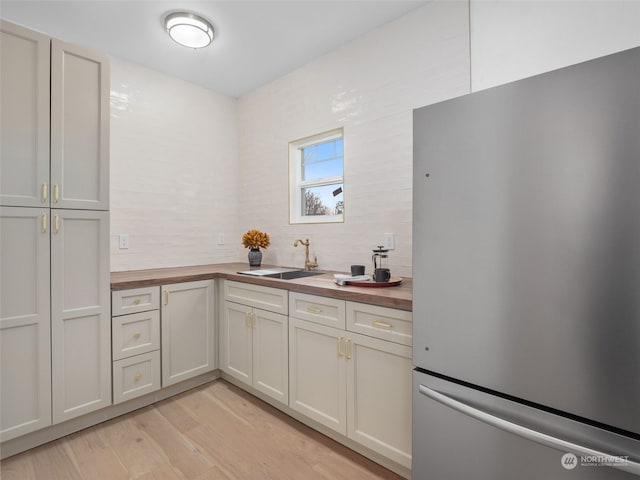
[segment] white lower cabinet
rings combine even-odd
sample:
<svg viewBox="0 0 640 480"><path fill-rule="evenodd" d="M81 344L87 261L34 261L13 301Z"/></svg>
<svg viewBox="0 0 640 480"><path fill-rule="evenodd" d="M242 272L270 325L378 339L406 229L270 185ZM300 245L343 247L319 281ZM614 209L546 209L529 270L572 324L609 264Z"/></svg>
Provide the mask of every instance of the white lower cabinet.
<svg viewBox="0 0 640 480"><path fill-rule="evenodd" d="M160 364L160 351L156 350L148 353L137 355L119 360L113 362L113 388L114 404L119 403L160 389L160 379L161 375Z"/></svg>
<svg viewBox="0 0 640 480"><path fill-rule="evenodd" d="M51 300L52 390L53 423L58 423L111 405L111 330L110 326L109 213L105 211L73 210L51 210Z"/></svg>
<svg viewBox="0 0 640 480"><path fill-rule="evenodd" d="M110 353L111 347L109 285L109 215L106 211L43 209L3 206L1 232L2 281L0 315L0 342L1 440L5 441L53 424L59 423L111 405L111 376Z"/></svg>
<svg viewBox="0 0 640 480"><path fill-rule="evenodd" d="M5 441L42 428L51 424L50 304L50 260L48 220L49 208L1 207L0 212L0 417L0 440Z"/></svg>
<svg viewBox="0 0 640 480"><path fill-rule="evenodd" d="M113 402L116 404L160 389L161 383L160 339L160 316L159 287L153 286L112 292L112 340Z"/></svg>
<svg viewBox="0 0 640 480"><path fill-rule="evenodd" d="M407 346L358 334L348 333L345 357L347 368L347 435L367 447L408 468L411 468L411 434L412 348Z"/></svg>
<svg viewBox="0 0 640 480"><path fill-rule="evenodd" d="M225 300L220 328L221 334L221 367L224 372L274 399L286 404L288 403L289 378L288 363L288 318L285 314L254 307L250 304L265 306L279 312L287 310L286 291L282 290L227 281L225 285L225 297L243 301L243 304Z"/></svg>
<svg viewBox="0 0 640 480"><path fill-rule="evenodd" d="M179 283L161 286L162 303L161 310L161 347L162 369L162 386L165 387L216 369L215 353L215 280L210 280Z"/></svg>
<svg viewBox="0 0 640 480"><path fill-rule="evenodd" d="M294 410L344 435L347 435L346 416L346 365L344 359L344 345L345 331L339 329L291 317L289 321L290 379L290 397L289 406Z"/></svg>
<svg viewBox="0 0 640 480"><path fill-rule="evenodd" d="M223 318L221 328L221 336L223 340L222 355L222 369L231 376L253 387L257 390L285 404L288 402L288 334L287 330L288 318L284 315L275 313L225 301Z"/></svg>
<svg viewBox="0 0 640 480"><path fill-rule="evenodd" d="M336 431L407 468L411 468L411 392L412 350L409 346L327 325L326 314L307 320L291 317L289 321L290 375L290 407L321 424ZM380 336L388 336L391 329L403 327L405 321L410 321L410 313L346 301L346 315L366 311L372 324L381 329ZM328 301L323 298L304 295L304 302L311 302L312 308L307 313L318 313ZM337 325L353 325L358 322L338 314L330 321ZM300 304L299 293L290 293L290 304ZM404 344L407 340L402 334L399 338Z"/></svg>

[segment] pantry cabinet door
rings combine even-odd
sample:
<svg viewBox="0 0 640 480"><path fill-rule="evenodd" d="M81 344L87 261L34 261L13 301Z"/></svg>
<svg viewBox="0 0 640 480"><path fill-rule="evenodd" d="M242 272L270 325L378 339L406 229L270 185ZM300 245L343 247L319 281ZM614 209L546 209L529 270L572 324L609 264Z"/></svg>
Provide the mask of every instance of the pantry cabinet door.
<svg viewBox="0 0 640 480"><path fill-rule="evenodd" d="M52 210L51 227L51 272L52 312L51 316L53 422L58 423L107 406L111 404L111 343L110 310L109 235L109 212L74 210Z"/></svg>
<svg viewBox="0 0 640 480"><path fill-rule="evenodd" d="M109 116L110 112L109 95L109 62L106 56L85 48L65 43L54 39L51 48L51 191L53 208L63 208L101 210L109 210Z"/></svg>
<svg viewBox="0 0 640 480"><path fill-rule="evenodd" d="M346 436L346 371L344 353L344 330L289 317L290 381L289 407L322 424Z"/></svg>
<svg viewBox="0 0 640 480"><path fill-rule="evenodd" d="M253 382L254 388L286 405L288 404L288 377L289 373L288 366L288 316L258 309L254 309L252 316L253 344Z"/></svg>
<svg viewBox="0 0 640 480"><path fill-rule="evenodd" d="M347 368L347 402L348 436L363 445L406 467L411 469L411 410L412 352L411 347L357 334L349 333L346 350Z"/></svg>
<svg viewBox="0 0 640 480"><path fill-rule="evenodd" d="M205 281L187 282L162 286L161 329L162 387L165 387L216 369L215 354L215 296L214 279Z"/></svg>
<svg viewBox="0 0 640 480"><path fill-rule="evenodd" d="M50 38L46 36L4 21L0 21L0 116L2 120L0 124L0 205L37 207L49 205L49 166Z"/></svg>
<svg viewBox="0 0 640 480"><path fill-rule="evenodd" d="M8 440L39 429L51 424L50 316L49 271L49 249L48 208L37 208L5 207L0 209L0 441Z"/></svg>
<svg viewBox="0 0 640 480"><path fill-rule="evenodd" d="M221 339L221 367L224 372L250 386L253 384L253 374L252 370L253 366L252 327L252 308L247 306L227 301L224 302L223 316L220 329Z"/></svg>

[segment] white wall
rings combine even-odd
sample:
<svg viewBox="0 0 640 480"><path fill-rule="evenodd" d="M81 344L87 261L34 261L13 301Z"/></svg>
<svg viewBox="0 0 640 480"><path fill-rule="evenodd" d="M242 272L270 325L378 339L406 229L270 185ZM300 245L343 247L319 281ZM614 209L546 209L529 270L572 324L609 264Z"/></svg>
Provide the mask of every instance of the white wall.
<svg viewBox="0 0 640 480"><path fill-rule="evenodd" d="M434 2L396 21L386 25L241 98L239 102L239 135L241 229L257 228L269 232L273 244L265 253L264 262L288 266L303 266L304 249L293 247L294 239L308 237L321 269L347 271L352 263L371 264L371 251L382 239L385 232L395 233L396 249L390 253L390 264L393 274L411 275L412 169L412 109L424 105L469 92L468 27L467 2ZM289 225L288 196L288 141L344 126L345 169L344 174L345 222L340 224Z"/></svg>
<svg viewBox="0 0 640 480"><path fill-rule="evenodd" d="M474 91L505 83L613 53L640 45L640 0L621 1L617 0L529 1L500 1L472 0L470 13L472 73Z"/></svg>
<svg viewBox="0 0 640 480"><path fill-rule="evenodd" d="M334 51L236 101L152 71L113 59L112 71L111 193L112 205L112 270L119 270L246 260L246 252L239 243L241 234L250 228L261 228L272 235L272 246L265 251L264 262L299 267L305 261L302 248L292 248L295 238L310 238L321 268L346 271L351 263L370 264L370 253L386 231L396 233L396 249L390 255L391 269L397 275L411 275L412 109L458 95L499 84L640 45L640 1L512 1L467 0L461 1L433 2ZM345 137L345 223L328 225L288 225L288 141L344 125ZM117 250L118 233L130 233L130 250ZM217 233L224 232L226 245L217 246Z"/></svg>
<svg viewBox="0 0 640 480"><path fill-rule="evenodd" d="M237 235L237 204L238 190L236 100L157 72L112 58L111 70L111 271L235 261L237 254L237 242L232 241ZM118 235L122 232L130 235L129 250L118 250ZM218 232L225 232L227 243L222 246L217 245Z"/></svg>

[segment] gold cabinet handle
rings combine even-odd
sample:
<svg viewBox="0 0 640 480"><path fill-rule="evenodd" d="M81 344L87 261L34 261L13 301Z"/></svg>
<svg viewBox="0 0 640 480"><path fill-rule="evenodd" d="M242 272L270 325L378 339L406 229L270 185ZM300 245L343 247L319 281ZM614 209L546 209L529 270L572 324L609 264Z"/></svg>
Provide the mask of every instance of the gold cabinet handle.
<svg viewBox="0 0 640 480"><path fill-rule="evenodd" d="M338 338L337 347L337 351L338 357L340 357L344 356L343 342L344 338L345 337L340 336Z"/></svg>
<svg viewBox="0 0 640 480"><path fill-rule="evenodd" d="M169 303L169 292L168 290L164 290L164 305L168 305Z"/></svg>
<svg viewBox="0 0 640 480"><path fill-rule="evenodd" d="M46 203L48 199L48 187L47 183L43 183L42 185L41 194L41 199L42 203Z"/></svg>
<svg viewBox="0 0 640 480"><path fill-rule="evenodd" d="M245 322L247 327L250 328L252 327L251 321L251 317L252 313L249 311L248 310L245 314Z"/></svg>
<svg viewBox="0 0 640 480"><path fill-rule="evenodd" d="M255 313L251 313L251 327L255 329L256 327L256 315Z"/></svg>
<svg viewBox="0 0 640 480"><path fill-rule="evenodd" d="M42 215L42 233L47 233L47 221L48 217L46 213Z"/></svg>
<svg viewBox="0 0 640 480"><path fill-rule="evenodd" d="M350 346L351 340L350 338L347 338L345 342L345 353L346 359L352 359Z"/></svg>
<svg viewBox="0 0 640 480"><path fill-rule="evenodd" d="M322 309L319 308L314 306L308 306L307 308L307 312L317 314L322 313Z"/></svg>
<svg viewBox="0 0 640 480"><path fill-rule="evenodd" d="M133 334L133 338L137 340L138 339L140 338L141 334L138 332L137 332Z"/></svg>
<svg viewBox="0 0 640 480"><path fill-rule="evenodd" d="M134 381L137 382L142 378L142 374L138 372L134 377Z"/></svg>
<svg viewBox="0 0 640 480"><path fill-rule="evenodd" d="M373 321L373 325L377 327L389 329L393 327L391 324L379 321L375 320L377 321Z"/></svg>
<svg viewBox="0 0 640 480"><path fill-rule="evenodd" d="M139 305L141 301L139 298L137 298L133 300L133 304L135 305Z"/></svg>
<svg viewBox="0 0 640 480"><path fill-rule="evenodd" d="M58 214L54 215L54 234L58 234L60 230L60 218Z"/></svg>
<svg viewBox="0 0 640 480"><path fill-rule="evenodd" d="M53 199L54 203L58 203L59 199L59 186L60 185L56 184L54 186L54 192Z"/></svg>

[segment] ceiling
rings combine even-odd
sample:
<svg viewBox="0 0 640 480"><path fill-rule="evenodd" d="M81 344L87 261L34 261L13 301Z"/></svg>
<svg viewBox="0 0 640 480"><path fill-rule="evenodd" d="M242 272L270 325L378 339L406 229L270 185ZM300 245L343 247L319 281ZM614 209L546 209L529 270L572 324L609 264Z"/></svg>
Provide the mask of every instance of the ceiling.
<svg viewBox="0 0 640 480"><path fill-rule="evenodd" d="M90 0L60 1L0 0L0 17L63 40L94 48L115 57L160 71L232 97L238 97L289 72L383 24L387 23L426 3L422 1L394 0L327 0L249 1L245 0L188 2L143 0L131 1L104 1ZM185 9L208 18L217 30L213 45L201 50L192 50L174 43L164 31L162 20L167 12Z"/></svg>

